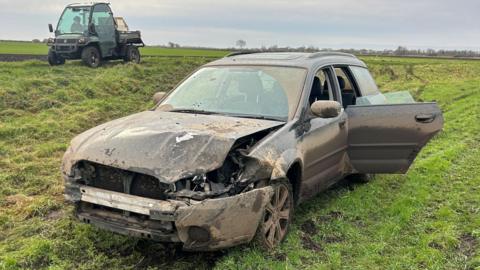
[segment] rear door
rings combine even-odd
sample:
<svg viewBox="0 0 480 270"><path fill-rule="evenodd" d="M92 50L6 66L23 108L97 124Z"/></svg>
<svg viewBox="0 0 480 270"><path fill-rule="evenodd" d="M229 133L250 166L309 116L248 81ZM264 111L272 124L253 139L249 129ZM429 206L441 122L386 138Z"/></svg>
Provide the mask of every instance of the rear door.
<svg viewBox="0 0 480 270"><path fill-rule="evenodd" d="M355 170L361 173L405 173L423 146L437 133L442 129L443 123L442 113L436 103L414 103L410 104L356 105L347 107L346 111L348 115L348 154L352 165Z"/></svg>
<svg viewBox="0 0 480 270"><path fill-rule="evenodd" d="M367 69L359 67L351 67L350 69L360 93L366 97L364 99L372 102L364 102L360 96L356 103L347 107L346 111L348 116L348 155L354 170L360 173L405 173L408 169L423 146L437 133L443 128L443 118L441 110L436 103L417 103L410 101L406 103L388 104L395 102L380 93Z"/></svg>

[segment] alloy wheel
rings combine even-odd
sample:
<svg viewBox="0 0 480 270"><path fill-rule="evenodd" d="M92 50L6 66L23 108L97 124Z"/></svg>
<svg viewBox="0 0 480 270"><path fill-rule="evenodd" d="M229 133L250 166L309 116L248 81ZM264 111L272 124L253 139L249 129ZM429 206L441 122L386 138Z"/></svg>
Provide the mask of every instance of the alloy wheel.
<svg viewBox="0 0 480 270"><path fill-rule="evenodd" d="M270 248L272 248L282 241L286 234L287 230L290 220L290 208L291 202L290 193L288 189L285 185L279 185L275 187L274 193L270 201L266 206L266 210L264 218L264 231L266 243Z"/></svg>

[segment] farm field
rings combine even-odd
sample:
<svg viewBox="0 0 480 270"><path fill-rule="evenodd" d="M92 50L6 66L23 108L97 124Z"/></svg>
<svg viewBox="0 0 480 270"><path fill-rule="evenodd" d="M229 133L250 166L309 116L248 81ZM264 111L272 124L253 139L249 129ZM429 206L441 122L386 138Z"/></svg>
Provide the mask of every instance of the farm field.
<svg viewBox="0 0 480 270"><path fill-rule="evenodd" d="M177 48L165 48L153 46L148 46L140 49L143 56L189 56L212 57L222 57L228 54L228 51L217 50L201 49ZM12 41L0 41L0 54L18 54L41 55L47 55L48 51L48 45L41 43L24 42Z"/></svg>
<svg viewBox="0 0 480 270"><path fill-rule="evenodd" d="M289 235L281 247L271 252L263 252L251 244L213 253L189 253L167 248L160 244L109 233L78 222L72 215L73 207L64 203L62 193L62 180L59 169L61 158L71 138L83 131L104 122L152 107L151 97L156 91L168 91L187 74L208 60L201 58L151 58L139 65L111 62L98 69L86 68L77 61L58 67L49 67L46 62L30 61L0 64L0 269L256 269L457 269L480 270L480 83L480 61L368 57L364 58L382 90L408 90L420 101L437 101L444 112L445 129L424 148L407 175L378 175L368 184L341 183L297 208L294 222ZM6 49L0 44L0 53Z"/></svg>

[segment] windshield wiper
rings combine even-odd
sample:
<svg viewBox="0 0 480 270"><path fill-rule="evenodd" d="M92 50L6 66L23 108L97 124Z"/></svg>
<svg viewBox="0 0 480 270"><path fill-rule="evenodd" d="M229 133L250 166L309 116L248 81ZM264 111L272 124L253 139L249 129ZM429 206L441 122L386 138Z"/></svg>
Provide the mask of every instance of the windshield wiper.
<svg viewBox="0 0 480 270"><path fill-rule="evenodd" d="M219 114L221 115L222 113L210 111L203 110L191 109L172 109L174 110L170 110L170 112L191 113L198 114L207 114L205 115Z"/></svg>
<svg viewBox="0 0 480 270"><path fill-rule="evenodd" d="M229 116L244 118L258 119L265 120L269 120L285 122L287 120L284 118L280 117L266 116L258 115L240 114L232 114Z"/></svg>

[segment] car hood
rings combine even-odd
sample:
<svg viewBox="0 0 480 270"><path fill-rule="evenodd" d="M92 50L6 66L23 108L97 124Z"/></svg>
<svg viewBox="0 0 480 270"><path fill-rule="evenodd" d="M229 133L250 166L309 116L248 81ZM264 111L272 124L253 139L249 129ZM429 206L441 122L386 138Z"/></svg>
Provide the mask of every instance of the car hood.
<svg viewBox="0 0 480 270"><path fill-rule="evenodd" d="M58 35L57 34L56 39L78 39L85 36L82 34L60 34L62 35Z"/></svg>
<svg viewBox="0 0 480 270"><path fill-rule="evenodd" d="M207 115L153 111L146 111L106 123L91 129L79 135L71 141L71 145L65 154L62 167L64 174L73 175L72 166L79 161L84 160L153 176L166 183L172 183L180 179L200 173L208 172L220 167L237 139L267 129L283 125L284 122L230 117L215 115Z"/></svg>

